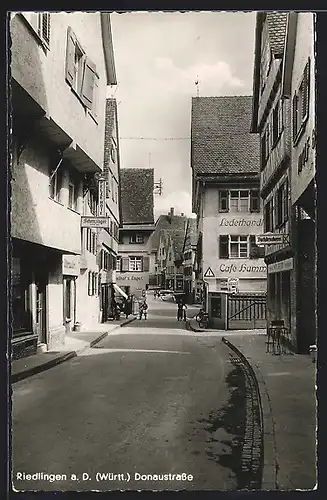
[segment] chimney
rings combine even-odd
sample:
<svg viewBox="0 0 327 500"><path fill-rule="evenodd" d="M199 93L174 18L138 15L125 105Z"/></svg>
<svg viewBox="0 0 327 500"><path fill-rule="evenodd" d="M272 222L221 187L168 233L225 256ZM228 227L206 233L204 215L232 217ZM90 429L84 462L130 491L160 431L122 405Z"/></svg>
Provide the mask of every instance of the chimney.
<svg viewBox="0 0 327 500"><path fill-rule="evenodd" d="M181 216L184 216L184 213L181 213Z"/></svg>
<svg viewBox="0 0 327 500"><path fill-rule="evenodd" d="M174 207L172 207L171 206L169 215L172 216L174 215Z"/></svg>

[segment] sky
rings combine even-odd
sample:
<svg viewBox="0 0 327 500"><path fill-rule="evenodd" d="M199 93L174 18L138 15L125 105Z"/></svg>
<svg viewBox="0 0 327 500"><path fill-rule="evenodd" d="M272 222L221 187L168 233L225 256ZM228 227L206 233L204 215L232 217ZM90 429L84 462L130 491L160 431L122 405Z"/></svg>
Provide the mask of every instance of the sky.
<svg viewBox="0 0 327 500"><path fill-rule="evenodd" d="M191 199L190 133L191 125L191 98L197 96L213 96L252 95L255 24L255 12L189 12L183 13L143 12L111 13L112 32L118 85L108 89L108 96L117 99L120 143L121 168L154 168L155 181L163 180L163 195L155 195L155 219L161 213L167 213L172 206L176 213L192 216Z"/></svg>

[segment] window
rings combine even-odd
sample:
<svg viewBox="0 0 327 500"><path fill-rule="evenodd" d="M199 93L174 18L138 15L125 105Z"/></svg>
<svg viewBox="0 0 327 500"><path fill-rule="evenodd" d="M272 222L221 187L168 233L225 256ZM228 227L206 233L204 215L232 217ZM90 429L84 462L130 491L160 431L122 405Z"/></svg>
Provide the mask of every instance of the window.
<svg viewBox="0 0 327 500"><path fill-rule="evenodd" d="M242 236L236 235L238 236L230 236L229 246L229 254L230 258L247 258L248 256L248 237L246 236Z"/></svg>
<svg viewBox="0 0 327 500"><path fill-rule="evenodd" d="M98 273L90 271L88 273L88 294L89 296L93 296L97 295L98 289Z"/></svg>
<svg viewBox="0 0 327 500"><path fill-rule="evenodd" d="M234 191L230 191L230 210L233 211L244 212L248 212L249 210L249 192L248 190L244 190L236 191L232 190Z"/></svg>
<svg viewBox="0 0 327 500"><path fill-rule="evenodd" d="M242 212L260 212L260 204L259 189L254 189L250 191L248 190L219 190L219 212L227 212L231 211Z"/></svg>
<svg viewBox="0 0 327 500"><path fill-rule="evenodd" d="M88 295L91 296L92 294L92 273L90 270L88 273Z"/></svg>
<svg viewBox="0 0 327 500"><path fill-rule="evenodd" d="M247 258L249 255L249 246L248 244L249 240L247 235L243 236L239 235L220 235L219 242L219 258Z"/></svg>
<svg viewBox="0 0 327 500"><path fill-rule="evenodd" d="M219 193L219 211L222 212L228 212L229 210L229 200L228 191L226 190L220 190Z"/></svg>
<svg viewBox="0 0 327 500"><path fill-rule="evenodd" d="M120 272L121 270L121 257L118 256L116 260L116 271Z"/></svg>
<svg viewBox="0 0 327 500"><path fill-rule="evenodd" d="M276 193L276 225L277 227L282 225L287 221L288 217L288 180L286 180L279 188L277 192Z"/></svg>
<svg viewBox="0 0 327 500"><path fill-rule="evenodd" d="M50 43L50 25L51 17L50 13L44 12L43 13L39 12L23 12L22 15L29 25L37 35L38 38L47 49L49 49Z"/></svg>
<svg viewBox="0 0 327 500"><path fill-rule="evenodd" d="M97 252L97 237L96 233L91 230L90 228L86 228L86 248L89 252L94 254L95 256Z"/></svg>
<svg viewBox="0 0 327 500"><path fill-rule="evenodd" d="M129 257L129 271L142 271L142 257Z"/></svg>
<svg viewBox="0 0 327 500"><path fill-rule="evenodd" d="M263 29L262 38L263 41L261 50L260 69L260 82L261 94L265 87L270 68L271 67L272 55L269 43L268 30L268 26L266 21Z"/></svg>
<svg viewBox="0 0 327 500"><path fill-rule="evenodd" d="M62 172L59 167L56 171L56 172L51 173L50 178L50 182L49 186L50 192L50 197L55 200L55 201L60 202L60 198L62 183Z"/></svg>
<svg viewBox="0 0 327 500"><path fill-rule="evenodd" d="M71 28L68 26L67 37L66 62L66 81L76 93L84 105L94 114L98 112L97 108L98 104L98 93L99 77L96 71L96 66L85 53Z"/></svg>
<svg viewBox="0 0 327 500"><path fill-rule="evenodd" d="M270 123L268 123L264 132L261 138L261 164L262 168L265 166L269 157L270 151Z"/></svg>
<svg viewBox="0 0 327 500"><path fill-rule="evenodd" d="M274 209L273 198L271 198L266 204L264 208L264 212L265 232L272 232L274 229Z"/></svg>
<svg viewBox="0 0 327 500"><path fill-rule="evenodd" d="M259 190L251 190L250 195L250 212L260 212L260 199Z"/></svg>
<svg viewBox="0 0 327 500"><path fill-rule="evenodd" d="M97 196L94 192L90 191L88 191L88 204L92 215L96 216L97 214L97 206L98 208Z"/></svg>
<svg viewBox="0 0 327 500"><path fill-rule="evenodd" d="M77 210L78 204L78 180L75 174L71 173L69 173L68 192L68 207L74 210Z"/></svg>
<svg viewBox="0 0 327 500"><path fill-rule="evenodd" d="M144 235L135 233L130 235L130 243L137 243L139 244L144 243Z"/></svg>
<svg viewBox="0 0 327 500"><path fill-rule="evenodd" d="M283 129L283 101L281 98L277 103L273 111L272 116L272 139L273 147L275 146L279 139Z"/></svg>
<svg viewBox="0 0 327 500"><path fill-rule="evenodd" d="M305 67L300 85L297 92L294 94L292 102L292 116L293 138L293 142L296 143L301 135L303 131L308 117L309 109L309 96L310 74L310 58Z"/></svg>

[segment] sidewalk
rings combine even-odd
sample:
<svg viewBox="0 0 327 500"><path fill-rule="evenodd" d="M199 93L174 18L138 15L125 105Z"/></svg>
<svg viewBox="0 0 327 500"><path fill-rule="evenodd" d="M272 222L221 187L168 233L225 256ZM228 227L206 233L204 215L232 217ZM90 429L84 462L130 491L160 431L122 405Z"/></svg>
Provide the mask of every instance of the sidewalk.
<svg viewBox="0 0 327 500"><path fill-rule="evenodd" d="M79 332L71 332L65 338L65 345L59 346L54 350L39 353L23 358L11 361L11 382L13 383L39 373L76 356L85 349L93 346L99 342L110 333L118 328L128 324L137 318L133 315L128 320L124 319L120 321L112 321L104 324L100 324L91 330L86 330Z"/></svg>
<svg viewBox="0 0 327 500"><path fill-rule="evenodd" d="M263 412L264 428L264 465L262 490L312 490L316 484L316 396L315 392L316 374L316 366L309 355L286 354L276 355L266 352L266 337L263 330L233 331L219 331L199 329L195 320L191 320L188 324L204 334L223 336L240 351L247 358L254 370L258 381Z"/></svg>

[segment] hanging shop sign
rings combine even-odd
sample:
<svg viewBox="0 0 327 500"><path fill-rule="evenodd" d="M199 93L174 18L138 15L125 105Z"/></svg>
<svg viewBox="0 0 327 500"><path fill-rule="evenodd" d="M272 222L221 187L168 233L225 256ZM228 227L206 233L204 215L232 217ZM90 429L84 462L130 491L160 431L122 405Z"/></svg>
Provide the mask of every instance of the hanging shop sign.
<svg viewBox="0 0 327 500"><path fill-rule="evenodd" d="M62 274L64 275L73 276L77 276L79 275L80 267L80 257L81 256L77 255L64 254L62 257Z"/></svg>
<svg viewBox="0 0 327 500"><path fill-rule="evenodd" d="M106 181L104 178L100 178L102 179L99 179L98 188L98 216L102 217L106 215L106 208L105 204L106 200Z"/></svg>
<svg viewBox="0 0 327 500"><path fill-rule="evenodd" d="M286 271L292 270L293 268L293 258L289 258L282 261L270 264L267 266L268 274L276 273Z"/></svg>
<svg viewBox="0 0 327 500"><path fill-rule="evenodd" d="M82 216L81 219L81 227L84 228L109 228L110 222L110 221L109 217L99 217L93 216L95 217Z"/></svg>
<svg viewBox="0 0 327 500"><path fill-rule="evenodd" d="M264 234L256 235L256 245L266 245L283 244L287 244L289 240L289 236L288 234L278 233L274 234L273 233L269 234Z"/></svg>

